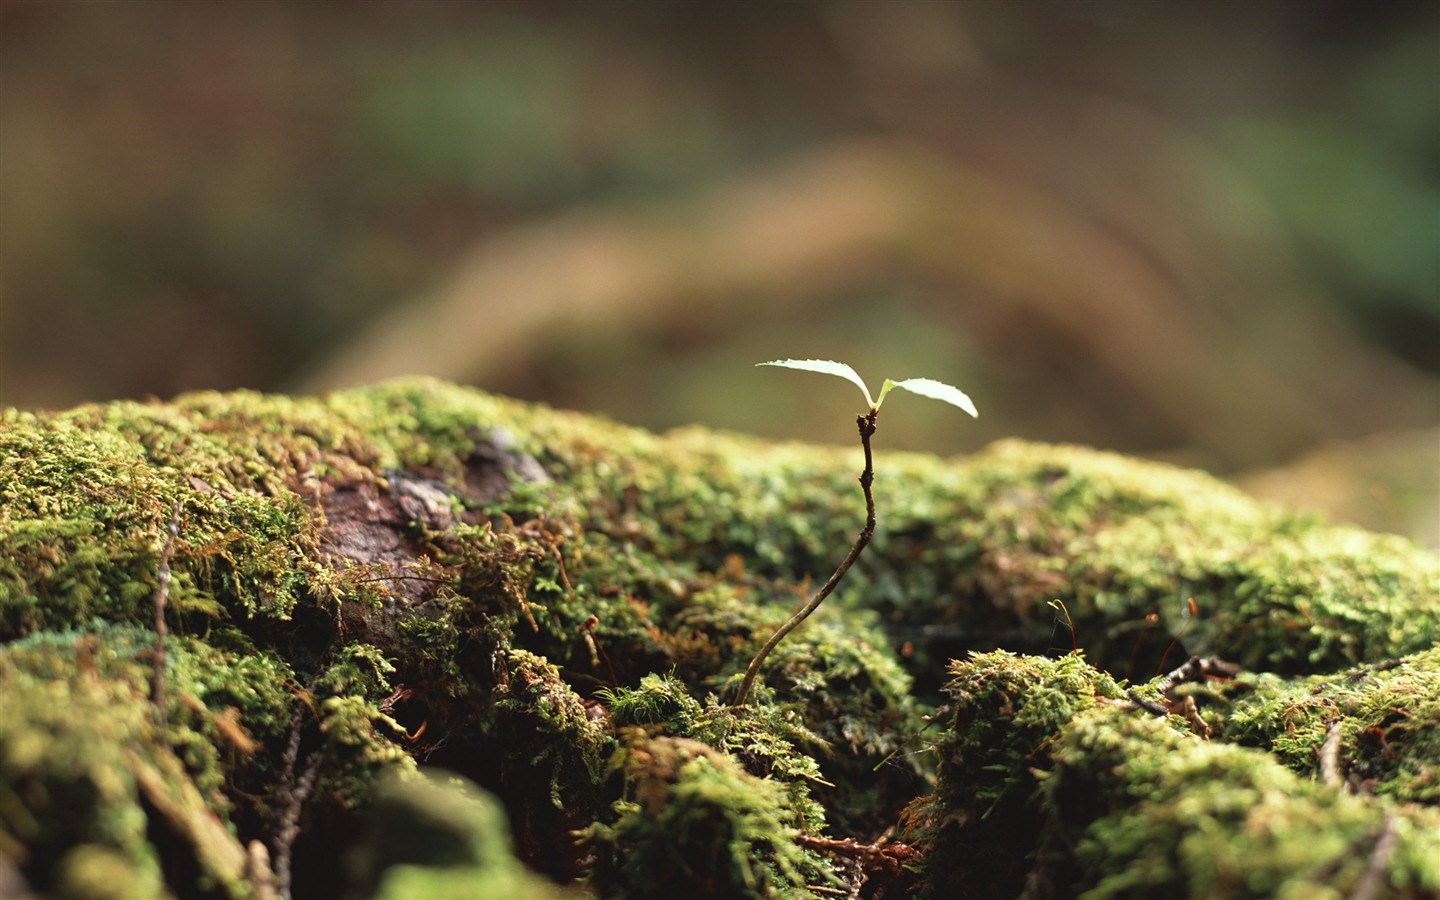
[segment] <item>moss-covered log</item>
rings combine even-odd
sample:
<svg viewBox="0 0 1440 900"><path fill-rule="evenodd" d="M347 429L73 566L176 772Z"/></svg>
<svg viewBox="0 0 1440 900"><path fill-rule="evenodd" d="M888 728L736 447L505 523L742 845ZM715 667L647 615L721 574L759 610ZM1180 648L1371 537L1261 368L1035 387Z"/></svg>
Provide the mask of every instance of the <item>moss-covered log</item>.
<svg viewBox="0 0 1440 900"><path fill-rule="evenodd" d="M77 896L414 896L471 889L542 896L583 878L602 896L670 896L684 883L697 895L803 896L862 882L870 897L960 888L978 896L1177 891L1227 897L1316 888L1422 894L1440 889L1433 857L1440 721L1440 562L1403 540L1332 527L1260 505L1204 475L1075 448L1003 443L964 460L885 452L883 422L876 446L877 537L833 598L770 657L751 705L728 705L752 654L847 550L863 517L857 449L775 444L695 429L659 436L427 380L406 380L318 399L205 393L156 404L112 403L57 413L0 412L0 887ZM449 769L499 796L508 823L461 790L416 781L417 762ZM1148 681L1195 653L1225 661L1228 678L1180 685ZM406 840L395 820L434 823L440 853ZM512 866L507 826L517 855L553 884ZM945 732L925 717L950 700Z"/></svg>

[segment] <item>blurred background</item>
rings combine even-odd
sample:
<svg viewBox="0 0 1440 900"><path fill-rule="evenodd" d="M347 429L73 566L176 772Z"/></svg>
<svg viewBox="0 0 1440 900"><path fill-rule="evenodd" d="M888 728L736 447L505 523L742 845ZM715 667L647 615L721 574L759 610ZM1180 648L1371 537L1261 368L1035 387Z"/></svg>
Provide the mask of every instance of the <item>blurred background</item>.
<svg viewBox="0 0 1440 900"><path fill-rule="evenodd" d="M148 2L0 1L0 404L32 408L208 388L314 392L419 372L659 429L694 423L770 436L850 443L858 397L833 378L751 367L778 356L843 359L871 380L925 375L961 385L982 410L978 422L916 397L887 404L882 445L962 454L1002 436L1077 442L1204 467L1260 494L1440 546L1440 13L1434 0L1267 2L691 2Z"/></svg>

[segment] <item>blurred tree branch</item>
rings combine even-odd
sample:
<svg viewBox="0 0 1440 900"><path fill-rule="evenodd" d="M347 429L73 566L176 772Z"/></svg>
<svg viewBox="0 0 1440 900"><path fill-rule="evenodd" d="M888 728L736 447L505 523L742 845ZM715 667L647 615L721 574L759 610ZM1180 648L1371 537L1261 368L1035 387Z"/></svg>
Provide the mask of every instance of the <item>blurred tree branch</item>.
<svg viewBox="0 0 1440 900"><path fill-rule="evenodd" d="M638 323L737 302L747 296L803 298L900 269L940 281L946 293L967 298L960 320L1020 314L1031 327L1053 333L1095 367L1120 383L1131 401L1193 443L1213 449L1229 464L1282 457L1334 434L1334 409L1363 404L1373 415L1422 422L1431 396L1428 381L1385 360L1324 315L1287 316L1286 311L1312 302L1280 236L1261 232L1255 242L1273 249L1263 270L1241 285L1213 284L1199 291L1184 271L1207 268L1207 259L1185 259L1188 241L1149 240L1144 215L1130 216L1131 233L1012 178L903 140L840 141L695 195L657 203L603 205L517 228L481 243L437 291L394 308L294 386L298 391L327 389L415 371L461 381L481 381L526 362L527 347L556 324ZM1283 335L1287 358L1270 359L1274 346L1244 344L1247 323L1267 342ZM1369 385L1367 397L1355 398L1353 384Z"/></svg>

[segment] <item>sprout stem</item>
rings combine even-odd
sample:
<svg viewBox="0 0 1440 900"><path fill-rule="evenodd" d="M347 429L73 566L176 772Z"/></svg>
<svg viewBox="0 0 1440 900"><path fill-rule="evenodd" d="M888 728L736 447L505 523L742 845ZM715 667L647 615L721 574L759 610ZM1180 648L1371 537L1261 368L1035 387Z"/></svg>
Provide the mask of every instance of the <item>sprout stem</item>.
<svg viewBox="0 0 1440 900"><path fill-rule="evenodd" d="M867 509L866 524L848 554L828 580L807 603L774 633L750 663L735 702L736 707L744 705L752 686L765 659L779 642L811 615L830 594L873 537L876 525L875 506L872 493L873 467L870 439L875 432L878 410L872 407L868 413L857 417L857 424L865 458L865 467L859 478L865 498Z"/></svg>

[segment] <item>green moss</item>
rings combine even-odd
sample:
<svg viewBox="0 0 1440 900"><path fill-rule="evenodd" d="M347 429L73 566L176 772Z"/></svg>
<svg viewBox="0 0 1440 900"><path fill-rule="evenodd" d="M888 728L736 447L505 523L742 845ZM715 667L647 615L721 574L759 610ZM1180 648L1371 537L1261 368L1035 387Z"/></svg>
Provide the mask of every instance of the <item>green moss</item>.
<svg viewBox="0 0 1440 900"><path fill-rule="evenodd" d="M150 900L160 893L160 882L153 870L138 867L123 854L108 846L97 844L82 844L66 852L57 865L54 881L57 895L78 900Z"/></svg>
<svg viewBox="0 0 1440 900"><path fill-rule="evenodd" d="M220 883L221 850L196 870L162 865L148 835L161 821L198 855L217 825L241 843L273 836L278 802L312 763L320 774L303 823L352 834L382 775L424 758L468 773L502 796L523 857L567 879L583 862L569 835L595 821L619 827L605 762L617 746L612 722L646 726L653 739L695 740L716 754L699 783L723 782L743 796L781 796L789 812L751 817L749 837L786 860L785 828L872 840L926 783L924 704L937 701L946 661L978 648L1041 651L1071 644L1049 601L1063 600L1086 661L984 656L954 671L957 707L971 717L940 740L940 784L925 813L938 831L1008 822L1009 831L979 832L963 863L1021 878L1010 842L1031 838L1045 816L1026 800L1037 788L1056 721L1116 702L1120 674L1144 675L1203 650L1266 672L1251 698L1217 693L1205 711L1224 737L1266 749L1305 775L1325 710L1303 692L1339 685L1345 772L1397 799L1435 803L1431 646L1440 634L1440 561L1402 541L1333 528L1262 506L1202 475L1081 449L1006 442L968 459L942 461L876 446L878 534L834 599L772 655L752 709L730 710L725 700L759 645L840 559L862 521L858 449L769 443L695 428L659 436L420 378L316 398L199 392L165 404L110 403L54 413L0 412L0 659L19 704L0 755L49 734L76 748L14 773L56 789L120 765L93 737L130 747L145 765L110 773L115 803L66 818L37 793L2 806L10 842L46 848L20 867L41 891L71 876L59 859L83 846L73 872L98 871L116 858L177 894ZM177 503L179 514L166 607L165 730L146 715L159 557ZM44 707L53 682L86 698L96 722L66 727ZM141 799L135 770L184 781L169 819ZM753 883L794 886L778 861ZM296 862L320 870L334 861L313 854Z"/></svg>
<svg viewBox="0 0 1440 900"><path fill-rule="evenodd" d="M673 677L651 674L643 677L637 689L602 690L598 697L605 703L610 717L617 727L638 726L655 726L656 733L677 736L686 736L693 730L695 723L704 713L704 706L692 697L684 684Z"/></svg>
<svg viewBox="0 0 1440 900"><path fill-rule="evenodd" d="M506 660L507 673L503 684L497 688L495 702L485 729L501 747L526 747L525 754L502 753L500 780L536 785L553 806L581 812L596 810L598 784L603 774L604 762L615 743L603 720L589 716L580 696L560 676L559 670L548 661L522 650L512 650Z"/></svg>
<svg viewBox="0 0 1440 900"><path fill-rule="evenodd" d="M911 808L912 839L926 854L930 890L934 896L975 896L1018 893L1024 881L1026 861L1022 848L1032 846L1046 816L1034 800L1053 740L1076 716L1101 704L1117 702L1123 694L1114 680L1085 663L1078 653L1056 660L997 651L953 663L946 690L954 702L949 727L935 748L940 758L936 791Z"/></svg>
<svg viewBox="0 0 1440 900"><path fill-rule="evenodd" d="M199 877L232 897L244 891L237 862L238 844L217 851L206 844L205 824L226 807L221 797L190 784L218 788L215 745L189 740L190 730L180 725L163 734L154 725L147 700L148 672L136 659L135 631L114 627L95 634L47 634L0 650L0 692L9 699L0 727L0 844L25 848L18 863L33 885L52 885L79 896L107 896L106 879L123 873L126 880L108 885L111 891L126 883L151 896L159 892L162 860L152 834L166 831L184 850L172 844L169 853L192 853ZM159 794L151 775L158 770L195 779L176 795ZM164 810L166 825L151 824L141 802Z"/></svg>
<svg viewBox="0 0 1440 900"><path fill-rule="evenodd" d="M892 583L894 617L923 613L932 626L954 622L961 633L989 630L1023 646L1068 646L1070 622L1077 642L1095 664L1117 675L1149 674L1175 635L1184 634L1173 663L1192 652L1213 653L1255 669L1288 673L1335 668L1420 650L1440 640L1440 560L1403 540L1327 526L1262 505L1204 475L1077 448L1043 446L1004 441L945 473L934 473L920 460L905 460L913 479L927 484L927 496L888 518L891 534L908 534L906 550L926 561L918 591L902 573ZM1049 600L1062 599L1070 615L1058 638ZM1199 615L1187 622L1188 602L1193 598Z"/></svg>
<svg viewBox="0 0 1440 900"><path fill-rule="evenodd" d="M824 863L792 842L797 820L778 787L744 772L727 757L698 742L677 738L635 736L614 760L625 776L626 795L614 805L614 824L595 823L586 835L596 859L588 883L603 896L622 898L668 898L687 895L740 898L809 897L806 885L831 882Z"/></svg>
<svg viewBox="0 0 1440 900"><path fill-rule="evenodd" d="M437 773L421 777L392 778L382 785L368 819L367 836L352 858L361 892L378 900L432 900L445 897L501 897L519 900L545 900L561 896L556 888L528 872L514 854L504 810L495 798L462 779Z"/></svg>
<svg viewBox="0 0 1440 900"><path fill-rule="evenodd" d="M639 728L649 736L663 736L696 742L720 752L753 776L769 779L786 794L788 808L798 826L816 833L824 828L825 813L813 795L818 789L835 787L823 777L816 751L823 741L804 725L799 709L765 705L758 708L721 705L713 694L702 703L691 697L683 684L670 676L646 676L636 690L601 691L600 698L606 703L613 725L622 732Z"/></svg>
<svg viewBox="0 0 1440 900"><path fill-rule="evenodd" d="M1227 740L1268 750L1297 774L1314 777L1318 773L1321 748L1332 725L1338 732L1337 764L1342 777L1367 790L1402 801L1440 806L1440 650L1432 650L1373 666L1365 666L1332 675L1285 681L1266 675L1253 680L1253 692L1238 698L1226 713L1224 735Z"/></svg>
<svg viewBox="0 0 1440 900"><path fill-rule="evenodd" d="M1074 860L1049 875L1057 884L1091 898L1168 895L1219 897L1351 897L1371 866L1376 866L1383 896L1424 897L1440 892L1440 816L1435 810L1396 806L1306 781L1283 769L1270 755L1233 745L1204 742L1166 728L1163 723L1103 708L1082 716L1061 733L1052 752L1054 768L1045 785L1045 801L1052 815L1047 824L1075 846ZM1393 851L1375 851L1385 831L1393 832Z"/></svg>
<svg viewBox="0 0 1440 900"><path fill-rule="evenodd" d="M923 849L928 896L1012 894L1101 897L1174 895L1215 897L1348 896L1364 877L1382 829L1393 832L1394 848L1380 858L1378 876L1395 896L1426 896L1440 884L1440 812L1319 784L1286 770L1272 753L1195 737L1178 717L1157 718L1126 699L1116 683L1075 656L1053 661L995 652L955 665L948 690L956 701L951 728L939 745L941 765L935 793L912 809L913 836Z"/></svg>

